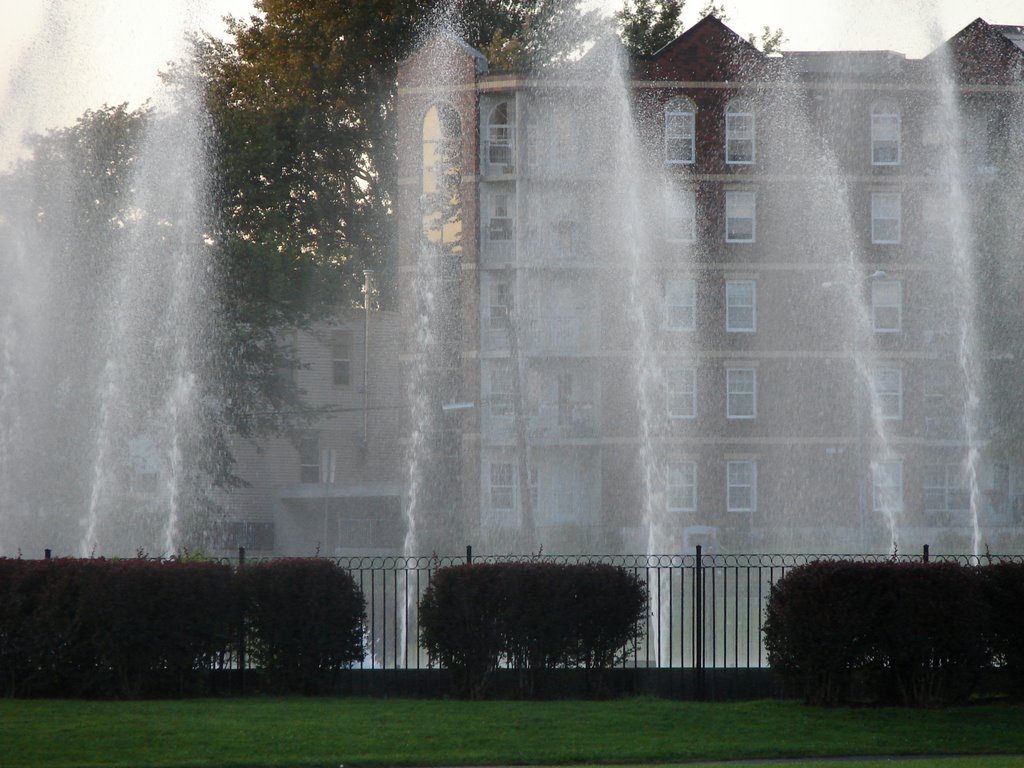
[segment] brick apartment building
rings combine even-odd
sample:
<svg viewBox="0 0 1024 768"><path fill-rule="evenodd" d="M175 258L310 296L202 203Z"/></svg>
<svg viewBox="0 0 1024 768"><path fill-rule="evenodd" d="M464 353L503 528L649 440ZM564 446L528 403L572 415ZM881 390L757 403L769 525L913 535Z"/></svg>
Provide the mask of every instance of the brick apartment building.
<svg viewBox="0 0 1024 768"><path fill-rule="evenodd" d="M419 395L400 429L415 461L412 492L418 546L429 552L471 541L497 551L616 552L704 545L724 551L887 551L895 529L899 549L1019 549L1024 478L1020 467L986 450L986 409L968 401L1011 354L992 347L978 320L985 298L976 299L977 252L1001 252L1009 264L1024 255L1013 211L1024 210L1019 181L1024 155L1024 30L975 21L922 60L887 51L792 52L767 57L713 17L707 17L649 58L630 62L619 83L602 44L570 68L542 75L489 71L483 56L452 36L439 36L406 61L399 72L399 276L403 337L399 377ZM637 131L623 130L623 114L632 114ZM995 211L1000 225L979 224Z"/></svg>

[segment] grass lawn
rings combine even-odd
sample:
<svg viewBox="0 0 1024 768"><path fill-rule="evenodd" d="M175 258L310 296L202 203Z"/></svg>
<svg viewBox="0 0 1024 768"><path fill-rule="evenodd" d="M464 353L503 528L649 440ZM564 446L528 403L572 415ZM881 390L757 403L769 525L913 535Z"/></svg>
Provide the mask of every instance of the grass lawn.
<svg viewBox="0 0 1024 768"><path fill-rule="evenodd" d="M0 700L0 766L134 766L277 766L482 765L679 762L790 757L811 758L846 755L979 754L1024 754L1024 705L990 704L941 710L847 709L812 709L793 702L770 701L709 704L633 698L608 702L479 702L355 699L250 699L125 702ZM980 765L993 768L1024 762L980 762L974 759L960 763L935 762L945 768Z"/></svg>

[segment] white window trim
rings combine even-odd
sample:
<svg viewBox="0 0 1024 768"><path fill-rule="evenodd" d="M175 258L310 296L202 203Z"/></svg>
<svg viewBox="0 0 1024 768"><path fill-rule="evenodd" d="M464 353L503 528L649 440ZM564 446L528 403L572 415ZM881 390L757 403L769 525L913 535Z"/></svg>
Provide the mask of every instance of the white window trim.
<svg viewBox="0 0 1024 768"><path fill-rule="evenodd" d="M757 204L756 191L752 190L726 190L725 213L725 241L731 243L752 243L756 241ZM749 196L751 201L751 234L750 238L740 238L730 237L730 231L729 223L731 219L741 217L734 217L730 216L730 198L736 199L739 195Z"/></svg>
<svg viewBox="0 0 1024 768"><path fill-rule="evenodd" d="M668 370L666 378L666 408L668 416L671 420L694 420L697 415L697 379L696 368L692 366L686 366ZM672 405L674 397L686 396L686 389L673 390L672 386L673 382L673 375L682 372L690 378L689 395L690 405L688 413L680 413L673 411Z"/></svg>
<svg viewBox="0 0 1024 768"><path fill-rule="evenodd" d="M726 328L727 332L739 333L755 333L757 325L756 319L757 315L757 285L755 280L727 280L725 285L726 297ZM729 296L729 286L750 285L751 289L751 304L749 305L751 312L751 322L749 327L734 324L732 314L733 304L730 303ZM746 309L746 304L741 306ZM739 309L740 305L735 306Z"/></svg>
<svg viewBox="0 0 1024 768"><path fill-rule="evenodd" d="M963 468L957 465L945 464L925 465L922 483L923 508L926 513L948 512L959 513L970 511L970 498L969 485L964 477ZM942 506L929 508L927 503L929 492L941 492L943 499ZM929 484L928 471L935 469L942 470L942 483L937 485ZM958 493L964 497L965 505L957 507L951 504L951 500Z"/></svg>
<svg viewBox="0 0 1024 768"><path fill-rule="evenodd" d="M872 110L870 117L871 121L870 127L871 141L871 164L877 166L897 166L901 164L902 156L902 125L901 116L898 111L887 108L877 108ZM896 161L879 161L875 159L875 153L876 143L887 140L876 138L875 121L875 117L882 118L895 118L896 128Z"/></svg>
<svg viewBox="0 0 1024 768"><path fill-rule="evenodd" d="M666 187L665 196L665 219L668 230L666 234L666 240L671 243L694 243L696 239L697 227L696 204L696 193L694 189L671 183ZM672 225L677 218L682 219L683 228L685 232L683 237L676 236L677 232ZM672 214L680 207L685 217L677 217Z"/></svg>
<svg viewBox="0 0 1024 768"><path fill-rule="evenodd" d="M488 508L493 511L503 513L514 512L516 508L516 484L515 467L512 462L497 461L493 461L489 463L488 478ZM504 484L495 484L495 470L499 467L509 467L511 471L510 482L508 485ZM508 506L499 506L494 503L494 494L496 489L503 491L507 490L510 503Z"/></svg>
<svg viewBox="0 0 1024 768"><path fill-rule="evenodd" d="M511 243L515 241L515 194L509 190L495 190L489 195L487 217L487 240L492 243ZM509 238L498 239L493 236L495 229L493 221L509 221ZM497 201L504 195L506 199L505 216L497 216Z"/></svg>
<svg viewBox="0 0 1024 768"><path fill-rule="evenodd" d="M696 462L692 460L672 460L666 471L666 489L665 497L666 509L670 512L696 512L698 502L698 482ZM681 488L692 487L692 504L688 506L672 506L672 485L670 481L674 468L688 475L689 482L677 484Z"/></svg>
<svg viewBox="0 0 1024 768"><path fill-rule="evenodd" d="M691 165L695 163L696 155L696 110L693 104L687 99L674 99L666 104L664 115L664 137L665 163L672 165ZM689 139L690 153L690 159L686 160L674 159L671 155L669 148L669 140L682 140ZM689 135L683 134L670 134L669 126L671 117L689 116L691 129Z"/></svg>
<svg viewBox="0 0 1024 768"><path fill-rule="evenodd" d="M497 362L489 367L487 380L488 390L488 412L492 419L507 421L513 418L513 386L509 378L512 374L510 367ZM495 407L496 402L495 395L505 399L507 407L507 413L498 413ZM507 388L495 387L495 382L504 382L508 384Z"/></svg>
<svg viewBox="0 0 1024 768"><path fill-rule="evenodd" d="M731 367L726 369L726 415L728 419L743 420L749 420L756 419L757 413L757 369L746 367ZM752 388L751 392L732 392L730 384L731 374L739 372L749 372L751 376ZM750 414L734 414L732 406L732 394L748 396L748 394L752 396L752 405Z"/></svg>
<svg viewBox="0 0 1024 768"><path fill-rule="evenodd" d="M871 243L876 244L900 244L902 237L902 194L898 192L871 192ZM876 222L889 222L896 221L896 239L883 239L876 234ZM897 210L895 218L883 217L878 215L882 199L895 199L897 203Z"/></svg>
<svg viewBox="0 0 1024 768"><path fill-rule="evenodd" d="M726 107L725 120L726 135L725 142L726 165L753 165L756 161L756 148L757 144L756 137L756 116L754 112L744 107L730 105ZM750 128L751 156L749 160L730 160L730 144L734 139L730 126L730 117L750 117ZM737 141L746 139L735 139Z"/></svg>
<svg viewBox="0 0 1024 768"><path fill-rule="evenodd" d="M896 400L896 406L895 413L886 413L884 408L879 418L886 421L896 421L902 419L903 390L902 373L901 368L885 367L874 368L873 375L873 383L877 400L882 403L883 398L890 398L895 396ZM896 373L896 391L887 390L883 391L879 389L879 375L885 373Z"/></svg>
<svg viewBox="0 0 1024 768"><path fill-rule="evenodd" d="M508 329L511 318L512 283L499 279L491 282L488 287L487 320L487 328L491 331L504 331ZM498 306L504 306L505 312L504 317L498 316L496 319L492 309ZM506 293L504 305L496 302L503 287Z"/></svg>
<svg viewBox="0 0 1024 768"><path fill-rule="evenodd" d="M736 460L727 462L726 481L727 489L727 512L754 512L757 508L757 462L752 460ZM734 483L732 477L733 468L738 465L748 465L751 472L750 484ZM740 506L733 503L733 488L747 488L751 489L749 496L750 506Z"/></svg>
<svg viewBox="0 0 1024 768"><path fill-rule="evenodd" d="M902 460L889 460L887 461L873 462L871 466L872 474L872 496L873 510L877 512L898 512L903 510L903 464ZM881 479L880 472L883 466L891 466L896 468L896 475L897 483L890 485L883 485L878 481ZM893 506L886 506L883 501L881 492L888 488L896 489L898 493L894 494L897 503Z"/></svg>
<svg viewBox="0 0 1024 768"><path fill-rule="evenodd" d="M485 147L486 159L489 166L504 168L515 165L515 126L513 122L498 123L494 122L494 118L500 108L505 106L506 122L514 119L512 115L512 105L506 100L495 105L489 113L486 128L486 142ZM496 147L507 151L507 160L503 161L493 159L493 151Z"/></svg>
<svg viewBox="0 0 1024 768"><path fill-rule="evenodd" d="M877 333L900 333L902 329L902 318L903 288L902 281L896 280L877 280L872 283L872 323L873 331ZM876 300L876 287L883 286L896 286L897 299L895 304L884 304ZM896 322L894 327L881 326L878 321L878 313L879 309L896 309Z"/></svg>
<svg viewBox="0 0 1024 768"><path fill-rule="evenodd" d="M664 328L668 331L677 332L693 332L696 327L697 304L696 289L696 281L691 278L670 278L666 280L664 288L665 316ZM672 314L669 310L673 307L688 307L692 310L690 314L691 322L687 325L677 325L672 323L670 319ZM688 303L672 302L673 294L687 293ZM678 292L671 289L673 284L678 285Z"/></svg>

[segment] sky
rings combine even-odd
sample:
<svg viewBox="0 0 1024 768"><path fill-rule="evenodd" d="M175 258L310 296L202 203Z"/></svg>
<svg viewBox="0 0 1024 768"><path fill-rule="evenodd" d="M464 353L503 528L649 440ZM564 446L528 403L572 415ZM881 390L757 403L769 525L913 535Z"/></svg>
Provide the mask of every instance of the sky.
<svg viewBox="0 0 1024 768"><path fill-rule="evenodd" d="M186 31L196 29L223 34L223 15L248 16L252 11L252 0L0 0L0 165L17 153L23 133L69 123L88 108L124 102L137 105L159 92L158 70L184 53ZM744 35L768 25L785 30L784 50L844 49L895 49L913 56L925 55L937 41L953 34L979 16L993 23L1024 25L1023 0L724 0L731 28ZM706 0L690 0L683 13L687 27L695 22ZM611 13L621 7L622 0L589 0L591 5Z"/></svg>

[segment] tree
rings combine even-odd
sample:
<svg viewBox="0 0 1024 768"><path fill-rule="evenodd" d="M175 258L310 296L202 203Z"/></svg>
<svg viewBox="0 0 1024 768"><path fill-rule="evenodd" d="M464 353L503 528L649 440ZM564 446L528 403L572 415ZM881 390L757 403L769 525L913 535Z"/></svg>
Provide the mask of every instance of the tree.
<svg viewBox="0 0 1024 768"><path fill-rule="evenodd" d="M676 38L682 30L682 16L685 0L624 0L624 6L615 15L623 45L635 56L649 56ZM773 30L766 25L759 37L753 32L748 35L749 42L759 48L766 54L778 53L785 40L784 34L781 28ZM724 23L729 21L724 4L717 4L710 0L699 13L701 19L712 14Z"/></svg>

